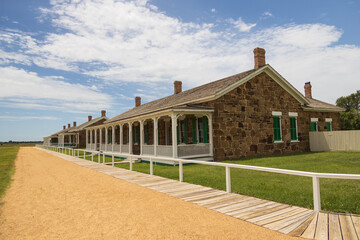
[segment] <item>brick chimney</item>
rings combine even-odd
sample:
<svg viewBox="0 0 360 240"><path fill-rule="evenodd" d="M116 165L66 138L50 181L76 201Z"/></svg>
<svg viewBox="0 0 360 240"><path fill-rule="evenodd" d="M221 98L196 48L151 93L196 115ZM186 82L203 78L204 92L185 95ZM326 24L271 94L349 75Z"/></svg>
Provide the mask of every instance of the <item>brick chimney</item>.
<svg viewBox="0 0 360 240"><path fill-rule="evenodd" d="M141 105L141 97L137 96L135 98L135 107L137 107Z"/></svg>
<svg viewBox="0 0 360 240"><path fill-rule="evenodd" d="M311 82L306 82L304 86L305 92L305 96L306 98L310 98L311 100L312 96L312 92L311 89L312 87L310 83Z"/></svg>
<svg viewBox="0 0 360 240"><path fill-rule="evenodd" d="M71 126L70 122L68 125L68 128L72 127Z"/></svg>
<svg viewBox="0 0 360 240"><path fill-rule="evenodd" d="M254 56L254 68L256 69L261 67L265 65L266 64L265 59L265 49L261 48L256 48L253 50Z"/></svg>
<svg viewBox="0 0 360 240"><path fill-rule="evenodd" d="M76 121L74 121L73 124L74 127L76 127Z"/></svg>
<svg viewBox="0 0 360 240"><path fill-rule="evenodd" d="M106 110L101 110L101 117L105 117L106 115Z"/></svg>
<svg viewBox="0 0 360 240"><path fill-rule="evenodd" d="M178 93L182 92L182 82L180 81L174 81L174 94L178 94Z"/></svg>
<svg viewBox="0 0 360 240"><path fill-rule="evenodd" d="M88 121L91 121L92 120L92 116L90 114L88 117Z"/></svg>
<svg viewBox="0 0 360 240"><path fill-rule="evenodd" d="M64 125L63 127L64 131L66 129L66 125Z"/></svg>

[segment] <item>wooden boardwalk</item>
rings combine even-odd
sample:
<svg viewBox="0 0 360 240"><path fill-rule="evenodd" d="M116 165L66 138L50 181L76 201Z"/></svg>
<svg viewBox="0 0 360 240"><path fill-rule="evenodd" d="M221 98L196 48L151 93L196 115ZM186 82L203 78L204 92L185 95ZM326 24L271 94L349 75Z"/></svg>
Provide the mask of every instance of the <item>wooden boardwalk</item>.
<svg viewBox="0 0 360 240"><path fill-rule="evenodd" d="M323 212L318 213L308 209L242 195L231 193L202 186L178 181L157 176L150 175L109 166L70 156L47 150L41 149L42 150L69 161L77 164L132 183L158 191L183 200L197 204L212 210L274 230L288 235L312 239L360 239L360 216L358 215L327 213Z"/></svg>

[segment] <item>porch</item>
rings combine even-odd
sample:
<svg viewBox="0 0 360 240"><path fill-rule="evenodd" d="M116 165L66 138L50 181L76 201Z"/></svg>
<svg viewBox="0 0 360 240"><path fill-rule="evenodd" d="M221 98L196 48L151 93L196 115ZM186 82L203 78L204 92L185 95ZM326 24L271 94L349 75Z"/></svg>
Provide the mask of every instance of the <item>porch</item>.
<svg viewBox="0 0 360 240"><path fill-rule="evenodd" d="M173 109L168 112L162 114L158 114L114 122L92 127L86 129L86 150L98 150L106 152L112 152L128 154L142 155L142 159L146 160L147 157L156 156L180 158L195 158L205 160L213 160L212 125L212 118L213 108L202 107L199 109Z"/></svg>

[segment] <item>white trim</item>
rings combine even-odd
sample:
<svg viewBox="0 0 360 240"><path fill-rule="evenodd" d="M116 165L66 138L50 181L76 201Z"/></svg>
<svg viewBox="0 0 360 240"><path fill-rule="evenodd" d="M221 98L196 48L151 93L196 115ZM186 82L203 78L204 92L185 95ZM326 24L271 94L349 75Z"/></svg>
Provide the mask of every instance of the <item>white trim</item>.
<svg viewBox="0 0 360 240"><path fill-rule="evenodd" d="M304 107L304 106L302 107L304 111L317 112L344 112L344 110L331 109L325 108L314 108Z"/></svg>
<svg viewBox="0 0 360 240"><path fill-rule="evenodd" d="M298 117L298 113L296 112L289 112L289 117Z"/></svg>
<svg viewBox="0 0 360 240"><path fill-rule="evenodd" d="M326 118L325 121L328 122L332 122L332 118Z"/></svg>
<svg viewBox="0 0 360 240"><path fill-rule="evenodd" d="M272 116L282 116L282 112L272 111Z"/></svg>
<svg viewBox="0 0 360 240"><path fill-rule="evenodd" d="M318 122L318 118L311 118L311 122Z"/></svg>

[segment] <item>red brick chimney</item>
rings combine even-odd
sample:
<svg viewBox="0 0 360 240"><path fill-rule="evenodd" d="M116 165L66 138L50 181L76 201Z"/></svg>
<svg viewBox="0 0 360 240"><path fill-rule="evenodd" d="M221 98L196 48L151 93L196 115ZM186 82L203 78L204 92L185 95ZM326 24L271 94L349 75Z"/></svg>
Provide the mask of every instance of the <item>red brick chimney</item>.
<svg viewBox="0 0 360 240"><path fill-rule="evenodd" d="M141 97L137 96L135 98L135 107L137 107L141 105Z"/></svg>
<svg viewBox="0 0 360 240"><path fill-rule="evenodd" d="M76 127L76 121L74 121L73 124L74 127Z"/></svg>
<svg viewBox="0 0 360 240"><path fill-rule="evenodd" d="M64 125L63 127L64 131L66 129L66 125Z"/></svg>
<svg viewBox="0 0 360 240"><path fill-rule="evenodd" d="M311 100L312 96L312 92L311 89L312 87L310 83L311 82L306 82L304 86L305 92L305 96L306 98L310 98Z"/></svg>
<svg viewBox="0 0 360 240"><path fill-rule="evenodd" d="M178 94L178 93L182 92L182 82L180 81L174 81L174 94Z"/></svg>
<svg viewBox="0 0 360 240"><path fill-rule="evenodd" d="M106 110L101 110L101 117L105 117L106 115Z"/></svg>
<svg viewBox="0 0 360 240"><path fill-rule="evenodd" d="M265 49L261 48L256 48L253 50L254 56L254 68L256 69L261 67L265 65L266 64L265 59Z"/></svg>
<svg viewBox="0 0 360 240"><path fill-rule="evenodd" d="M88 121L91 121L92 120L92 116L90 114L88 117Z"/></svg>
<svg viewBox="0 0 360 240"><path fill-rule="evenodd" d="M68 125L68 128L72 127L71 126L70 122Z"/></svg>

